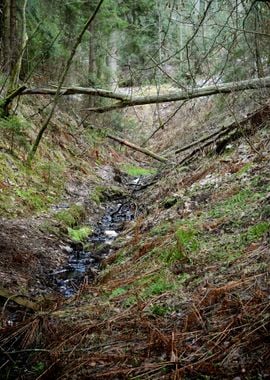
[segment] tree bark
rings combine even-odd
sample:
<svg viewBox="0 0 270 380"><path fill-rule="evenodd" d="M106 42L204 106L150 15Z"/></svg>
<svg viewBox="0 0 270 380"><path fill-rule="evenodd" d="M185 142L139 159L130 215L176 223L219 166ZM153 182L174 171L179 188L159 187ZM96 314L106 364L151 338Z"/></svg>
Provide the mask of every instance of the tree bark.
<svg viewBox="0 0 270 380"><path fill-rule="evenodd" d="M121 101L110 106L91 108L88 109L88 111L103 113L109 111L133 106L151 104L156 103L160 103L171 102L195 98L217 94L229 93L241 91L245 90L265 88L266 87L270 87L270 77L263 77L265 78L252 79L236 82L232 82L199 88L192 88L185 91L178 91L178 92L161 95L131 97L127 100Z"/></svg>
<svg viewBox="0 0 270 380"><path fill-rule="evenodd" d="M163 163L167 163L168 161L167 159L152 152L147 149L143 148L125 140L121 138L108 134L107 137L124 145L134 150L138 151L159 161Z"/></svg>
<svg viewBox="0 0 270 380"><path fill-rule="evenodd" d="M121 93L114 92L112 91L95 88L89 87L80 87L75 86L71 87L61 87L61 89L59 93L60 96L66 95L81 94L91 95L108 98L120 100L124 101L125 100L129 100L129 97ZM57 88L25 88L25 89L21 95L55 95L57 91Z"/></svg>
<svg viewBox="0 0 270 380"><path fill-rule="evenodd" d="M59 91L59 96L62 96L76 94L85 94L120 100L120 101L110 106L93 108L87 109L90 111L99 112L101 113L116 109L139 105L170 102L193 99L194 98L225 93L229 93L246 90L265 88L270 88L270 76L262 78L246 80L237 82L230 82L213 86L207 86L199 88L191 88L185 91L181 90L173 93L169 93L161 95L145 96L134 96L126 95L116 92L101 89L82 87L75 87L61 88ZM34 95L38 94L43 95L54 95L58 92L56 88L27 88L19 95Z"/></svg>
<svg viewBox="0 0 270 380"><path fill-rule="evenodd" d="M13 92L16 88L18 86L19 78L21 70L23 56L27 45L28 38L26 28L26 12L27 0L24 0L21 11L22 12L20 26L21 30L16 32L15 37L16 35L19 37L17 42L16 51L14 51L11 63L11 67L10 76L8 83L7 93L9 94ZM13 12L17 9L15 8ZM13 41L14 45L16 43Z"/></svg>
<svg viewBox="0 0 270 380"><path fill-rule="evenodd" d="M88 72L88 82L89 86L94 86L94 79L97 73L96 58L96 53L95 49L96 49L94 37L95 27L95 21L94 21L90 24L89 29L89 34L90 32L89 41L89 51ZM95 105L95 97L89 95L88 102L89 107L94 107Z"/></svg>

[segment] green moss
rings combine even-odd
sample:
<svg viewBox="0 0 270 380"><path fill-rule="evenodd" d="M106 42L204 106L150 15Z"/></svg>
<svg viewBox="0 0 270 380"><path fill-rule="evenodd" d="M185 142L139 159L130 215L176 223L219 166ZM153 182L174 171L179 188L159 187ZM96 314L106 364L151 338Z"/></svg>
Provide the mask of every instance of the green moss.
<svg viewBox="0 0 270 380"><path fill-rule="evenodd" d="M8 117L0 117L0 131L4 134L5 138L9 145L9 149L10 148L12 152L15 148L20 149L22 148L24 151L28 152L29 148L29 144L26 135L25 131L30 128L30 124L23 119L17 116L12 116Z"/></svg>
<svg viewBox="0 0 270 380"><path fill-rule="evenodd" d="M264 234L270 230L270 222L261 222L249 227L246 233L243 234L242 239L242 240L248 244L255 242L261 239L264 235Z"/></svg>
<svg viewBox="0 0 270 380"><path fill-rule="evenodd" d="M91 228L87 226L85 226L77 229L73 229L69 227L68 228L68 236L75 242L81 242L83 241L93 232Z"/></svg>
<svg viewBox="0 0 270 380"><path fill-rule="evenodd" d="M146 176L153 175L157 173L157 169L153 168L144 168L137 166L136 166L129 164L126 164L122 165L122 170L129 175L132 176L138 177L139 176Z"/></svg>
<svg viewBox="0 0 270 380"><path fill-rule="evenodd" d="M73 227L75 226L84 219L86 215L84 207L81 205L73 204L69 209L58 212L55 216L55 218L59 221L66 227Z"/></svg>
<svg viewBox="0 0 270 380"><path fill-rule="evenodd" d="M136 304L137 302L137 297L133 295L130 296L124 300L123 305L126 308L130 307Z"/></svg>
<svg viewBox="0 0 270 380"><path fill-rule="evenodd" d="M149 310L152 314L160 316L164 316L170 312L171 310L172 309L167 306L155 304L150 306Z"/></svg>
<svg viewBox="0 0 270 380"><path fill-rule="evenodd" d="M29 188L31 189L16 189L16 194L25 204L29 209L35 211L39 211L43 210L47 208L49 204L51 204L53 200L53 198L49 196L44 194L39 194L35 189Z"/></svg>
<svg viewBox="0 0 270 380"><path fill-rule="evenodd" d="M247 203L251 201L254 197L254 193L251 189L247 188L247 189L242 190L238 193L224 201L215 206L209 213L209 216L216 218L219 218L224 216L231 217L232 217L238 212L245 209L247 207Z"/></svg>
<svg viewBox="0 0 270 380"><path fill-rule="evenodd" d="M75 226L76 225L76 221L72 214L67 210L62 211L58 212L55 216L56 219L66 226L71 227Z"/></svg>
<svg viewBox="0 0 270 380"><path fill-rule="evenodd" d="M176 197L166 197L162 203L162 206L166 209L168 209L175 205L178 201L178 198Z"/></svg>

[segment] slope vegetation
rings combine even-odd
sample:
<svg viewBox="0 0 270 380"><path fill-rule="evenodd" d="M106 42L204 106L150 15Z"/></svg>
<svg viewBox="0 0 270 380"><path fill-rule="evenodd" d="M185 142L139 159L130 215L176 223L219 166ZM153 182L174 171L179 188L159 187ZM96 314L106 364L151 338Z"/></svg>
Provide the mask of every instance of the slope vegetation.
<svg viewBox="0 0 270 380"><path fill-rule="evenodd" d="M103 263L103 269L93 284L84 283L76 296L53 311L36 314L21 324L5 330L2 337L1 348L9 361L10 356L19 368L24 367L26 378L51 379L243 379L259 379L269 377L269 336L270 322L269 298L270 164L269 115L265 115L260 129L254 123L252 135L248 136L242 133L225 145L222 153L202 152L184 166L175 166L163 169L149 181L133 198L138 218L126 225L126 229L113 244L113 252ZM17 375L15 364L10 373Z"/></svg>

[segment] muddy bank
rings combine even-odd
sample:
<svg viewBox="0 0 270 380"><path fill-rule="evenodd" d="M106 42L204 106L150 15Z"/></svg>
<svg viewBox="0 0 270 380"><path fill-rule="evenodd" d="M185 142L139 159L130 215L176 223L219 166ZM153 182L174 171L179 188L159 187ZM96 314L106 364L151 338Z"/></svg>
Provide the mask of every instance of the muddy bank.
<svg viewBox="0 0 270 380"><path fill-rule="evenodd" d="M64 198L61 203L52 207L46 214L29 218L22 218L13 220L5 219L0 220L0 279L1 287L12 293L33 297L37 297L51 293L58 292L60 288L64 286L65 281L70 282L70 277L74 278L75 289L86 274L92 279L100 266L100 262L110 254L112 241L124 227L124 223L133 220L136 207L132 200L134 190L138 190L143 182L117 172L117 182L114 181L115 173L111 167L107 166L99 173L104 185L99 187L99 196L103 202L99 204L89 201L89 192L84 194L84 199L80 193L80 201L85 201L84 207L84 223L93 229L93 233L86 243L88 249L82 250L82 244L76 244L69 239L64 227L56 220L57 214L64 210L71 210L70 195ZM75 196L73 188L73 202ZM102 198L100 192L102 187ZM70 290L66 292L74 292Z"/></svg>
<svg viewBox="0 0 270 380"><path fill-rule="evenodd" d="M31 294L33 296L47 292L48 288L46 284L50 268L54 268L64 264L66 254L64 250L65 243L55 236L42 233L34 220L25 219L13 220L15 221L5 220L0 220L0 280L1 286L15 292Z"/></svg>

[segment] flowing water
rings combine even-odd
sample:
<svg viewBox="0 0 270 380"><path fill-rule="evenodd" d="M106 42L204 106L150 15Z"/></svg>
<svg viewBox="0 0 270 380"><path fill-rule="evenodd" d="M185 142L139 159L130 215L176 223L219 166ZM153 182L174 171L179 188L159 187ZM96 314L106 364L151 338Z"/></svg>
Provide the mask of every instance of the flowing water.
<svg viewBox="0 0 270 380"><path fill-rule="evenodd" d="M51 274L58 289L65 297L69 297L75 294L82 282L88 279L94 278L96 272L99 270L101 261L107 257L111 252L111 245L113 241L118 235L123 228L126 221L130 221L134 219L133 205L125 199L112 202L106 209L104 215L94 228L94 232L88 239L88 245L92 247L91 250L84 250L78 246L70 247L68 262L66 266Z"/></svg>

